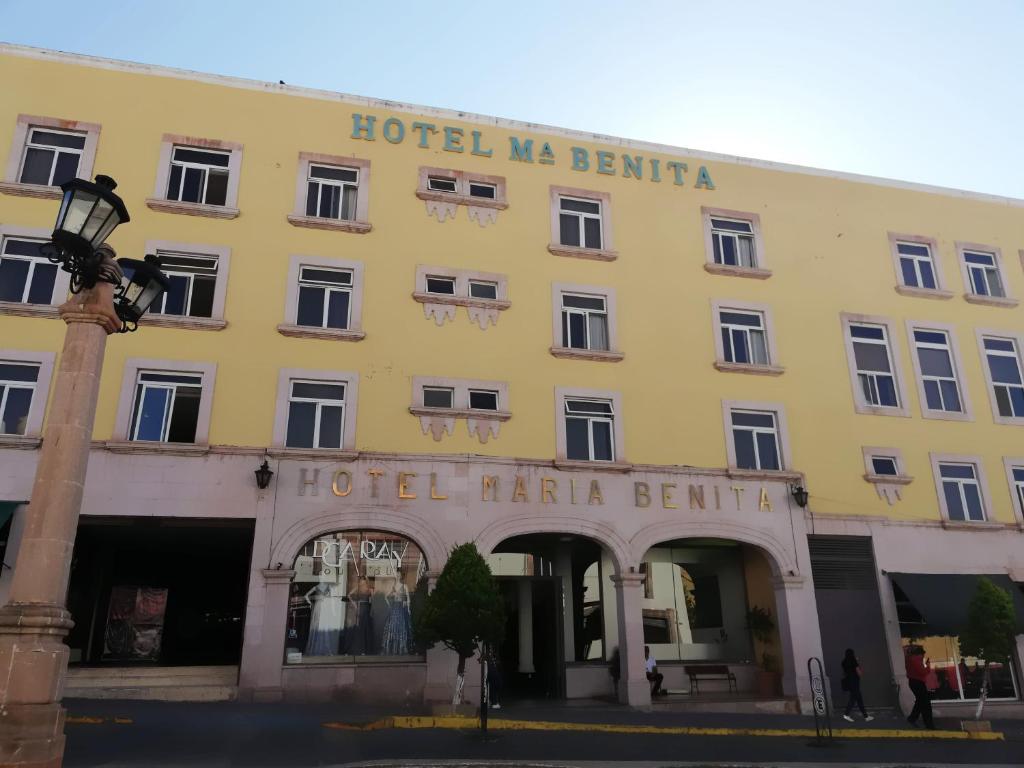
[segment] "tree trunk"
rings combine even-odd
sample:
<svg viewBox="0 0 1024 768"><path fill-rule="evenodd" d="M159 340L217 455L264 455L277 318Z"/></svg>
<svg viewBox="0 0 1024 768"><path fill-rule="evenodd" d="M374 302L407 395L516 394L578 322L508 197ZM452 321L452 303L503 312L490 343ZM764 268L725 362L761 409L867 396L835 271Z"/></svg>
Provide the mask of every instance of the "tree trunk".
<svg viewBox="0 0 1024 768"><path fill-rule="evenodd" d="M463 703L465 679L465 673L466 657L460 654L458 660L457 675L455 689L453 696L452 705L455 707Z"/></svg>
<svg viewBox="0 0 1024 768"><path fill-rule="evenodd" d="M990 673L988 660L984 662L983 673L982 686L975 715L975 720L980 720L982 715L988 693Z"/></svg>

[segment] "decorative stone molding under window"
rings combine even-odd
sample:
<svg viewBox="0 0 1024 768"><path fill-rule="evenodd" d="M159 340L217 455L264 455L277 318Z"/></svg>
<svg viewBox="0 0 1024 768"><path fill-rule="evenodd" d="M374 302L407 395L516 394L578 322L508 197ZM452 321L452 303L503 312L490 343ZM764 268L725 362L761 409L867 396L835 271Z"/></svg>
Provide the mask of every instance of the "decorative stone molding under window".
<svg viewBox="0 0 1024 768"><path fill-rule="evenodd" d="M552 243L548 245L548 251L554 255L575 258L603 261L613 261L617 259L619 254L617 250L612 250L561 245L562 244Z"/></svg>
<svg viewBox="0 0 1024 768"><path fill-rule="evenodd" d="M423 434L430 433L435 441L440 441L446 432L450 435L454 434L455 419L467 419L468 435L477 437L481 444L486 444L491 437L498 438L500 422L507 422L513 415L506 411L484 411L469 409L454 409L413 406L409 408L411 414L419 417Z"/></svg>
<svg viewBox="0 0 1024 768"><path fill-rule="evenodd" d="M425 317L432 318L438 326L443 326L447 319L454 322L457 307L466 307L470 321L476 323L482 330L486 330L488 325L496 325L499 313L511 307L511 302L504 300L478 299L470 297L442 295L420 292L415 292L411 295L415 301L423 304Z"/></svg>
<svg viewBox="0 0 1024 768"><path fill-rule="evenodd" d="M38 436L28 436L0 434L0 448L9 449L33 450L41 447L42 438Z"/></svg>
<svg viewBox="0 0 1024 768"><path fill-rule="evenodd" d="M951 290L933 289L902 285L895 285L896 293L906 296L942 300L947 300L953 298L954 294Z"/></svg>
<svg viewBox="0 0 1024 768"><path fill-rule="evenodd" d="M2 301L0 304L0 315L9 315L31 317L56 318L59 316L58 307L50 304L30 304L18 302L10 302Z"/></svg>
<svg viewBox="0 0 1024 768"><path fill-rule="evenodd" d="M955 521L944 519L941 522L941 526L946 529L975 530L997 530L1018 528L1016 524L1006 524L994 521Z"/></svg>
<svg viewBox="0 0 1024 768"><path fill-rule="evenodd" d="M577 359L601 362L618 362L624 359L624 353L615 351L583 349L551 346L549 349L551 355L557 358L568 359Z"/></svg>
<svg viewBox="0 0 1024 768"><path fill-rule="evenodd" d="M140 320L139 325L148 326L178 328L193 330L217 331L222 330L227 326L227 322L221 319L175 315L154 314L147 314Z"/></svg>
<svg viewBox="0 0 1024 768"><path fill-rule="evenodd" d="M46 199L61 199L63 194L62 190L58 187L47 185L41 185L16 182L0 182L0 193L17 196Z"/></svg>
<svg viewBox="0 0 1024 768"><path fill-rule="evenodd" d="M277 330L281 335L298 338L308 338L355 342L363 340L366 336L365 332L358 330L301 326L293 324L282 323L277 326Z"/></svg>
<svg viewBox="0 0 1024 768"><path fill-rule="evenodd" d="M876 492L879 498L885 499L890 506L894 506L895 502L902 499L901 487L909 484L915 479L911 476L903 475L881 475L869 473L863 475L864 480L875 485Z"/></svg>
<svg viewBox="0 0 1024 768"><path fill-rule="evenodd" d="M714 274L742 277L757 279L766 279L772 276L772 271L767 269L752 267L745 267L705 262L704 267L705 271Z"/></svg>
<svg viewBox="0 0 1024 768"><path fill-rule="evenodd" d="M551 463L555 468L563 470L578 470L591 472L596 471L601 471L619 473L626 473L631 471L635 468L633 464L626 462L593 461L562 459L556 459Z"/></svg>
<svg viewBox="0 0 1024 768"><path fill-rule="evenodd" d="M749 480L770 480L795 482L804 483L804 478L801 473L787 470L750 470L731 467L727 471L727 475L731 478Z"/></svg>
<svg viewBox="0 0 1024 768"><path fill-rule="evenodd" d="M785 367L777 365L766 365L739 363L735 363L718 360L714 362L714 367L718 370L724 372L732 372L756 375L769 376L779 376L785 372Z"/></svg>
<svg viewBox="0 0 1024 768"><path fill-rule="evenodd" d="M199 456L209 454L210 446L206 444L172 443L164 442L132 441L109 440L102 445L110 452L124 454L152 454L176 456Z"/></svg>
<svg viewBox="0 0 1024 768"><path fill-rule="evenodd" d="M1019 305L1019 300L1009 297L1002 297L965 293L964 298L968 303L1008 308L1013 308Z"/></svg>
<svg viewBox="0 0 1024 768"><path fill-rule="evenodd" d="M356 450L338 449L319 449L301 448L271 447L265 451L269 457L277 459L285 459L351 462L359 458L360 453Z"/></svg>
<svg viewBox="0 0 1024 768"><path fill-rule="evenodd" d="M361 234L369 233L372 229L372 225L368 222L341 220L292 214L287 214L287 220L293 226Z"/></svg>
<svg viewBox="0 0 1024 768"><path fill-rule="evenodd" d="M437 192L421 189L416 191L416 196L425 202L426 211L429 216L434 216L441 224L449 218L454 219L459 206L466 206L469 219L476 220L481 227L485 227L489 224L496 223L498 212L508 208L508 202L451 193Z"/></svg>
<svg viewBox="0 0 1024 768"><path fill-rule="evenodd" d="M234 219L240 215L239 209L224 206L168 200L157 198L147 198L145 202L150 209L163 212L224 219Z"/></svg>

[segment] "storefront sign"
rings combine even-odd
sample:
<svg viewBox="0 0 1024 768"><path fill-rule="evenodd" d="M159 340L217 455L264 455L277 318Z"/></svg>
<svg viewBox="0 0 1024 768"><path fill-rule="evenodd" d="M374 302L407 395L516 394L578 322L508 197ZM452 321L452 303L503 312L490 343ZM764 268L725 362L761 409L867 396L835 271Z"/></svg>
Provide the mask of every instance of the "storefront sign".
<svg viewBox="0 0 1024 768"><path fill-rule="evenodd" d="M550 142L523 136L508 136L508 160L528 164L551 165L566 164L573 170L655 182L670 181L675 186L685 186L691 170L686 162L640 155L598 150L592 152L583 147L571 146L566 157L560 157ZM392 116L379 121L376 116L353 113L351 139L375 141L380 137L390 144L400 144L408 137L423 149L439 149L448 152L492 159L498 146L479 130L472 130L468 136L463 128L414 120L408 126L402 119ZM699 165L691 182L695 189L714 190L715 186L706 165Z"/></svg>

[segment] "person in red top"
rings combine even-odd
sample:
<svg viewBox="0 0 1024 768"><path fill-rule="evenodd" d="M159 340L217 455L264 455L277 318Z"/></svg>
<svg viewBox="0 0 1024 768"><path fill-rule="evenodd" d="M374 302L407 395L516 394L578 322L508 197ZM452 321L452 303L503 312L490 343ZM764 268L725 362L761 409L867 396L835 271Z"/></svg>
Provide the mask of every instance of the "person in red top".
<svg viewBox="0 0 1024 768"><path fill-rule="evenodd" d="M905 664L910 690L914 693L915 699L914 707L907 719L910 724L916 726L918 717L922 717L925 727L929 729L934 729L930 696L926 683L930 669L924 658L924 649L917 645L910 645L905 648Z"/></svg>

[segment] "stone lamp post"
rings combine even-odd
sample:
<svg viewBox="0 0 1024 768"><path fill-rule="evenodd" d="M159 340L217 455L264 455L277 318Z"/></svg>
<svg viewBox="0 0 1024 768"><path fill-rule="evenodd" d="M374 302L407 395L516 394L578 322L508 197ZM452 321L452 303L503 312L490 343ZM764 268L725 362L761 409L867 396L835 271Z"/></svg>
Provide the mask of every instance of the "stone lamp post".
<svg viewBox="0 0 1024 768"><path fill-rule="evenodd" d="M68 324L19 552L7 604L0 609L0 765L27 768L60 766L64 748L64 711L61 702L70 651L63 641L74 623L65 606L71 560L82 499L107 335L134 330L143 313L168 285L154 256L145 261L115 260L114 250L103 243L112 230L130 219L122 201L112 190L117 186L110 177L98 176L95 184L75 178L62 186L64 196L51 242L42 248L45 255L71 274L72 297L59 308L60 318Z"/></svg>

